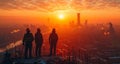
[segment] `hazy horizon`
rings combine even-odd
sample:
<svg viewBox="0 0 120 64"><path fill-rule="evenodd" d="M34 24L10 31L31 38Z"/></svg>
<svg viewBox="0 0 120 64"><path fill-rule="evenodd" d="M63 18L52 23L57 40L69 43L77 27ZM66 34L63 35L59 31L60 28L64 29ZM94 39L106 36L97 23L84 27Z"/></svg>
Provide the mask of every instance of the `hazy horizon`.
<svg viewBox="0 0 120 64"><path fill-rule="evenodd" d="M81 23L84 23L85 20L88 20L89 23L103 23L112 22L118 24L120 23L120 0L88 0L25 0L27 1L21 0L0 0L0 24L7 24L18 23L16 24L23 23L21 24L28 23L39 24L44 23L48 23L48 19L51 23L64 24L69 23L71 21L77 21L77 13L80 13L81 15ZM60 15L65 16L62 18L60 18Z"/></svg>

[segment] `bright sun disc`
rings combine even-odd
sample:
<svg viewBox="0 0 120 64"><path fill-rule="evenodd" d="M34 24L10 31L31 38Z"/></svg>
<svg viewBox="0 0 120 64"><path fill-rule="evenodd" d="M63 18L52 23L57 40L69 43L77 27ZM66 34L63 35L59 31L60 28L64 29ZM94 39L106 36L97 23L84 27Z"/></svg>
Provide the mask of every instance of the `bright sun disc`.
<svg viewBox="0 0 120 64"><path fill-rule="evenodd" d="M59 14L58 18L59 17L61 19L65 18L64 17L64 15L63 14Z"/></svg>

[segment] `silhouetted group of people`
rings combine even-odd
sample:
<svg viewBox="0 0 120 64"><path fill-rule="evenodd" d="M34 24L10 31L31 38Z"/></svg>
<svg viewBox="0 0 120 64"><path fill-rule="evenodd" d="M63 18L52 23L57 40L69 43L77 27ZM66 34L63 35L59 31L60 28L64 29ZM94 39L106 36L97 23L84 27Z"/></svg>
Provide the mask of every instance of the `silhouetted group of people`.
<svg viewBox="0 0 120 64"><path fill-rule="evenodd" d="M35 36L34 37L30 30L28 27L26 30L26 34L25 32L23 39L23 44L25 47L24 55L26 59L27 58L29 57L30 59L32 56L32 43L35 39L36 48L35 53L36 53L36 57L41 57L41 50L43 42L43 36L40 29L38 27L36 34L35 32ZM49 37L50 51L50 52L49 56L56 55L56 47L58 39L58 36L55 29L53 27L53 29ZM28 55L28 53L29 53L29 54Z"/></svg>

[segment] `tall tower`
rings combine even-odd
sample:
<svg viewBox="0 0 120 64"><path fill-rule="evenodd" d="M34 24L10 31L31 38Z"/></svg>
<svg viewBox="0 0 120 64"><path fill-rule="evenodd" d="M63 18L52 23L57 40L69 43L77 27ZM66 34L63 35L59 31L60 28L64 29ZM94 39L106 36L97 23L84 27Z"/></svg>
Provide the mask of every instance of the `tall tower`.
<svg viewBox="0 0 120 64"><path fill-rule="evenodd" d="M77 13L77 24L80 25L80 13Z"/></svg>

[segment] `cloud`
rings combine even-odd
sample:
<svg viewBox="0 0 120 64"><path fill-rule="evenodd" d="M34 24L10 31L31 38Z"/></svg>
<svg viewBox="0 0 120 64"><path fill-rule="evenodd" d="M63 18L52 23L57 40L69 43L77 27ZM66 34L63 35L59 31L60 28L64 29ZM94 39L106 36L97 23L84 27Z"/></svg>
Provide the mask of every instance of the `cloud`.
<svg viewBox="0 0 120 64"><path fill-rule="evenodd" d="M83 9L98 9L111 8L111 7L116 8L120 8L120 0L74 0L73 6L77 8L76 9L82 8Z"/></svg>
<svg viewBox="0 0 120 64"><path fill-rule="evenodd" d="M72 8L77 10L86 9L97 9L112 8L110 7L116 8L120 8L120 0L0 0L0 9L7 10L11 10L13 9L24 10L22 9L27 10L33 10L48 11L53 11L59 9L63 9Z"/></svg>

